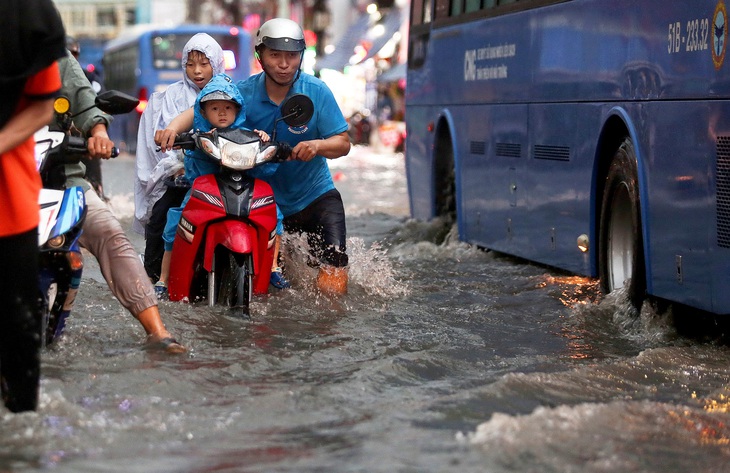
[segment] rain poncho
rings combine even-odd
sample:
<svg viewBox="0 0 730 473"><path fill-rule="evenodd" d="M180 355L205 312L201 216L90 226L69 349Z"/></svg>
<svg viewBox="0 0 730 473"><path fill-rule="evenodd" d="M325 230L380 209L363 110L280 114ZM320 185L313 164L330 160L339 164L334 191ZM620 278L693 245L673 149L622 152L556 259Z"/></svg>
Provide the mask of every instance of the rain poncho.
<svg viewBox="0 0 730 473"><path fill-rule="evenodd" d="M171 151L164 153L156 151L157 146L154 142L155 131L165 129L173 118L193 106L200 90L188 77L185 71L189 52L194 50L204 53L210 61L214 75L225 72L224 59L222 48L212 37L204 33L198 33L191 38L183 48L181 63L184 79L170 85L165 91L153 93L149 99L147 107L141 117L138 132L136 164L137 170L135 182L135 216L133 229L143 235L145 225L149 219L153 206L166 191L165 179L182 169L183 165L181 151Z"/></svg>

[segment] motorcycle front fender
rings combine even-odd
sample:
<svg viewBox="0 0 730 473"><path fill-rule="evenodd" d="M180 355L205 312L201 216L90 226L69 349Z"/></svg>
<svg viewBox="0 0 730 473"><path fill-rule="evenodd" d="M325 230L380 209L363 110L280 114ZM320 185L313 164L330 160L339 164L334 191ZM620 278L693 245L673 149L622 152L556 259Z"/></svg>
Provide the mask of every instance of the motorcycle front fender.
<svg viewBox="0 0 730 473"><path fill-rule="evenodd" d="M235 220L224 220L207 226L206 234L204 260L203 265L209 273L212 269L212 262L215 249L218 245L222 245L227 248L233 253L238 253L242 254L255 252L257 245L257 233L255 228L247 223Z"/></svg>

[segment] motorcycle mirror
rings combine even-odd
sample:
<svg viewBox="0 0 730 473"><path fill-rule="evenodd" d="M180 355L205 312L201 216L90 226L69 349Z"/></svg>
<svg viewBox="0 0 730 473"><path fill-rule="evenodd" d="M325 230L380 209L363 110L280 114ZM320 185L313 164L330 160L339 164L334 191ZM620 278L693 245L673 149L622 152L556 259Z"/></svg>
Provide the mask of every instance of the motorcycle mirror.
<svg viewBox="0 0 730 473"><path fill-rule="evenodd" d="M96 96L95 104L98 108L107 113L113 115L128 113L135 109L139 103L138 99L125 93L113 90L108 90Z"/></svg>
<svg viewBox="0 0 730 473"><path fill-rule="evenodd" d="M314 105L311 99L307 96L303 94L295 94L285 101L281 107L282 118L289 126L298 127L305 125L312 118L314 111Z"/></svg>
<svg viewBox="0 0 730 473"><path fill-rule="evenodd" d="M271 139L272 141L276 141L276 129L279 122L283 120L288 125L292 127L299 127L305 125L312 118L314 111L314 105L311 99L307 96L303 94L294 94L283 103L280 108L281 113L281 117L275 121L274 128Z"/></svg>

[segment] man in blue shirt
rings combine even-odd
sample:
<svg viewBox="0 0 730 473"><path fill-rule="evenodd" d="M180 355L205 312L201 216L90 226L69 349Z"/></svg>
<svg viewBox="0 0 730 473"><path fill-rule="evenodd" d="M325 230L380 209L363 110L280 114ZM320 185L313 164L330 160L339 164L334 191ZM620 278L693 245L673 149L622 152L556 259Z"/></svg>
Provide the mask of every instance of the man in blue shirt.
<svg viewBox="0 0 730 473"><path fill-rule="evenodd" d="M273 188L276 200L284 216L284 226L287 231L306 233L313 252L320 262L316 286L325 293L340 294L347 292L347 266L345 213L341 197L334 185L326 160L339 158L347 154L350 148L346 122L330 90L324 82L300 71L305 45L303 32L300 26L291 20L278 18L265 22L257 32L255 46L256 56L264 71L237 84L247 104L246 128L273 131L275 120L281 116L279 106L289 96L300 93L309 96L315 105L314 116L305 126L294 128L279 121L276 136L278 141L288 142L293 148L291 157L271 176L266 178ZM155 139L163 150L170 149L176 134L189 130L192 125L192 109L172 120L167 129L158 131Z"/></svg>

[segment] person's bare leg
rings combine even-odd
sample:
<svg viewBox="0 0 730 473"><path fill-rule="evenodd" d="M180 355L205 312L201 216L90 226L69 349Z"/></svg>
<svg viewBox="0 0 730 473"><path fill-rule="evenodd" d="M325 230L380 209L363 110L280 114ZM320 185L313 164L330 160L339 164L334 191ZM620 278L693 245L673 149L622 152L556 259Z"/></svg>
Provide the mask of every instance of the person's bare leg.
<svg viewBox="0 0 730 473"><path fill-rule="evenodd" d="M326 265L321 265L318 272L317 279L317 288L324 293L332 295L341 295L347 293L348 281L349 277L347 267L337 267Z"/></svg>
<svg viewBox="0 0 730 473"><path fill-rule="evenodd" d="M161 319L158 306L154 305L144 310L136 316L147 334L147 340L148 344L162 344L167 352L172 353L183 353L187 349L176 341L165 327Z"/></svg>
<svg viewBox="0 0 730 473"><path fill-rule="evenodd" d="M274 254L272 264L272 271L279 267L278 263L281 241L281 235L277 234L275 238L274 249Z"/></svg>
<svg viewBox="0 0 730 473"><path fill-rule="evenodd" d="M167 284L169 278L171 261L171 251L165 250L163 254L159 281Z"/></svg>

